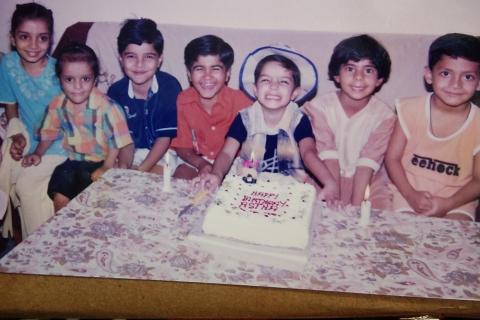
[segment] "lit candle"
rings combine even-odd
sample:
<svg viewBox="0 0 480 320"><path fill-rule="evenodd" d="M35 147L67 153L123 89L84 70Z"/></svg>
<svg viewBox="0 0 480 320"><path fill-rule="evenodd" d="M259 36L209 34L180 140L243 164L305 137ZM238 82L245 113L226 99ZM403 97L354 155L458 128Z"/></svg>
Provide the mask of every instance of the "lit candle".
<svg viewBox="0 0 480 320"><path fill-rule="evenodd" d="M371 203L369 200L370 193L370 189L368 185L367 186L365 192L364 199L361 203L360 212L360 219L359 224L361 227L365 227L369 224L371 209Z"/></svg>
<svg viewBox="0 0 480 320"><path fill-rule="evenodd" d="M165 163L163 167L163 191L168 192L169 192L172 190L171 185L171 170L170 155L168 151L168 149L165 155Z"/></svg>

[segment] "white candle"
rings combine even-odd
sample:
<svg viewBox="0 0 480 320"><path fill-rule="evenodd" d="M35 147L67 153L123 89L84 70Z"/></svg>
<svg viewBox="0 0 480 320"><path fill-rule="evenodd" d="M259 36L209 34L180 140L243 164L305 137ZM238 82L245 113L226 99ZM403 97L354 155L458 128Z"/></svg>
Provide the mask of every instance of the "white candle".
<svg viewBox="0 0 480 320"><path fill-rule="evenodd" d="M364 199L361 203L360 212L360 217L359 224L361 227L365 227L369 224L371 209L371 202L367 199L369 199L370 191L368 184L365 191Z"/></svg>
<svg viewBox="0 0 480 320"><path fill-rule="evenodd" d="M165 155L165 163L163 167L163 191L168 192L169 192L172 190L171 185L171 170L170 155L168 151L167 151Z"/></svg>

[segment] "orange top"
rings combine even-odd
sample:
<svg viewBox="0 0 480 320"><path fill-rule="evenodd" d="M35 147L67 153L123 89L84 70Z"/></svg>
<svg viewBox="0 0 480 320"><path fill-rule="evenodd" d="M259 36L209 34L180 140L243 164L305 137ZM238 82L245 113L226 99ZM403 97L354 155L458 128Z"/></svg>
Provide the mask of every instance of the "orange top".
<svg viewBox="0 0 480 320"><path fill-rule="evenodd" d="M240 110L252 104L252 102L242 91L233 89L226 86L218 93L217 101L213 107L211 114L207 113L201 104L198 92L192 87L181 92L177 100L178 127L177 132L177 137L173 139L171 146L179 148L190 148L195 149L199 154L208 158L214 160L223 146L226 134L231 124Z"/></svg>

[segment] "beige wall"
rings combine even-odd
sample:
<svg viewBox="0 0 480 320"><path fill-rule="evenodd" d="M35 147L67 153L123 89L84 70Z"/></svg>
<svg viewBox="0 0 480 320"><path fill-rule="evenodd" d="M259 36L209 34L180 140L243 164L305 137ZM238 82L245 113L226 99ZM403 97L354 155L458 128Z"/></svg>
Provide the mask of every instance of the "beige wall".
<svg viewBox="0 0 480 320"><path fill-rule="evenodd" d="M57 41L66 27L77 21L120 21L126 18L137 17L148 17L163 23L171 23L246 28L283 29L298 30L386 33L442 34L449 32L460 32L480 35L480 0L303 0L181 0L36 0L54 11L56 39ZM24 3L28 0L0 0L0 52L9 50L8 35L10 17L16 3Z"/></svg>

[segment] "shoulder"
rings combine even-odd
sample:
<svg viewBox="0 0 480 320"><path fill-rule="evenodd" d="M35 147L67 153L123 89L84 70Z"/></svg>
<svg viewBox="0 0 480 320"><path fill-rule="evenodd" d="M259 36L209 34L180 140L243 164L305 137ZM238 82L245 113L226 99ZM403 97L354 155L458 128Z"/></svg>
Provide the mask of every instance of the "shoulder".
<svg viewBox="0 0 480 320"><path fill-rule="evenodd" d="M49 110L53 110L60 109L63 105L66 98L65 94L63 92L53 97L53 98L49 104L48 108Z"/></svg>
<svg viewBox="0 0 480 320"><path fill-rule="evenodd" d="M410 97L397 99L395 103L395 107L397 111L397 113L400 112L411 112L412 109L417 109L424 106L427 100L430 96L431 95L426 95L428 96L424 96Z"/></svg>
<svg viewBox="0 0 480 320"><path fill-rule="evenodd" d="M15 51L5 54L0 60L0 66L2 70L6 70L7 71L12 69L16 69L20 67L20 60L18 55Z"/></svg>
<svg viewBox="0 0 480 320"><path fill-rule="evenodd" d="M179 81L172 75L163 71L158 70L155 74L159 83L160 88L167 86L173 88L177 89L180 92L181 88Z"/></svg>
<svg viewBox="0 0 480 320"><path fill-rule="evenodd" d="M128 93L128 83L129 79L127 77L123 77L123 78L113 83L109 88L106 94L114 99L121 97L123 95L127 95Z"/></svg>
<svg viewBox="0 0 480 320"><path fill-rule="evenodd" d="M375 96L372 96L370 100L370 105L372 112L376 115L381 118L386 118L395 117L395 112L393 108L383 101Z"/></svg>

